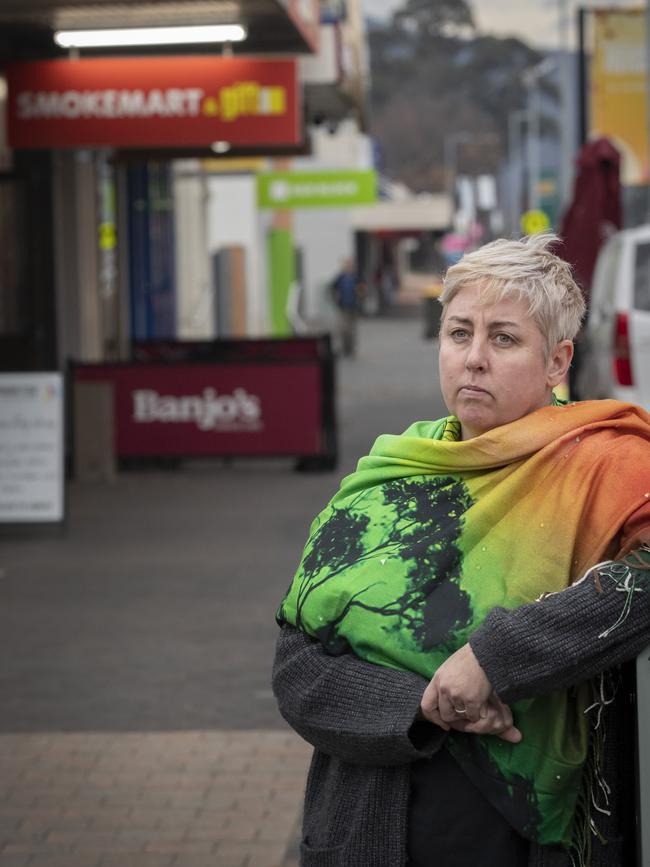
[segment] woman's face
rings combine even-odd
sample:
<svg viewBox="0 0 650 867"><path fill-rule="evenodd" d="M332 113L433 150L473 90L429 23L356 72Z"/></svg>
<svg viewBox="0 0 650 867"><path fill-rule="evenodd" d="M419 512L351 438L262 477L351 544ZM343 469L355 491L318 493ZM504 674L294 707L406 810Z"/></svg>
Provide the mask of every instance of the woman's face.
<svg viewBox="0 0 650 867"><path fill-rule="evenodd" d="M570 362L573 350L571 341L562 341L546 358L544 340L538 326L528 314L526 302L518 298L506 298L494 304L480 304L480 285L469 285L460 289L446 307L440 335L440 377L443 396L448 409L460 420L463 440L475 437L493 428L515 420L550 403L552 388L560 382Z"/></svg>

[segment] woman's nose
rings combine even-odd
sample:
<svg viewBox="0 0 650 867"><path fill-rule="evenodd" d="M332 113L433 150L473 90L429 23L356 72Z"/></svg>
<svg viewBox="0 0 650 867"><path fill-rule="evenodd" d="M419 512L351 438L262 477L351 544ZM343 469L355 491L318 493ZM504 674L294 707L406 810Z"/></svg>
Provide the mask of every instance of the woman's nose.
<svg viewBox="0 0 650 867"><path fill-rule="evenodd" d="M466 368L473 370L483 370L487 365L487 361L486 348L483 341L475 338L469 347L466 359Z"/></svg>

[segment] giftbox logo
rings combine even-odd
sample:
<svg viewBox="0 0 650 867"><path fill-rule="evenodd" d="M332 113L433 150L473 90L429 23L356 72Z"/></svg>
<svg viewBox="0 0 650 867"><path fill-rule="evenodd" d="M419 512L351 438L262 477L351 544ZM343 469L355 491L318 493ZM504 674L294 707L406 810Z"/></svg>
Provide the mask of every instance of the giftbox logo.
<svg viewBox="0 0 650 867"><path fill-rule="evenodd" d="M258 395L249 394L244 388L237 388L230 394L219 394L215 388L207 387L200 394L190 395L164 395L152 389L141 389L132 391L133 413L132 418L135 423L193 423L202 431L260 431L263 427L261 401Z"/></svg>

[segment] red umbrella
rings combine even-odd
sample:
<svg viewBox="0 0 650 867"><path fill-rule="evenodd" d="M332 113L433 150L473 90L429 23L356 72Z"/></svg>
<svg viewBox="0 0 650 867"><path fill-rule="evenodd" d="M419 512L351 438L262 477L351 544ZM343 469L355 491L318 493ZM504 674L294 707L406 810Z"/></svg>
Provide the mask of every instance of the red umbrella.
<svg viewBox="0 0 650 867"><path fill-rule="evenodd" d="M577 174L575 182L573 199L563 219L559 234L564 241L557 253L573 266L576 278L583 290L587 303L597 254L602 244L613 231L622 227L622 215L620 174L620 154L607 138L599 138L586 143L579 152L577 160Z"/></svg>

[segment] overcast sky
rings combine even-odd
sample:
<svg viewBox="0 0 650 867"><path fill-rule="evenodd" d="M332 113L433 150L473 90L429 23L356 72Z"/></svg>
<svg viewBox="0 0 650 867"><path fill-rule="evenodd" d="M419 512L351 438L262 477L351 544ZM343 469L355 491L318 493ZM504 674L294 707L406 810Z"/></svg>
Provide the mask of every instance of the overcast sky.
<svg viewBox="0 0 650 867"><path fill-rule="evenodd" d="M481 32L491 32L500 35L516 35L535 46L553 49L560 47L560 9L567 10L566 23L568 30L566 37L570 43L574 43L576 10L581 3L576 0L469 0ZM384 17L403 4L402 0L361 0L366 14L375 17ZM595 0L589 6L609 6L630 5L629 0Z"/></svg>

